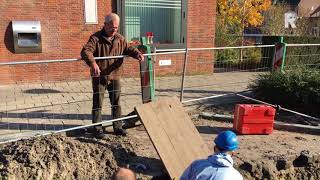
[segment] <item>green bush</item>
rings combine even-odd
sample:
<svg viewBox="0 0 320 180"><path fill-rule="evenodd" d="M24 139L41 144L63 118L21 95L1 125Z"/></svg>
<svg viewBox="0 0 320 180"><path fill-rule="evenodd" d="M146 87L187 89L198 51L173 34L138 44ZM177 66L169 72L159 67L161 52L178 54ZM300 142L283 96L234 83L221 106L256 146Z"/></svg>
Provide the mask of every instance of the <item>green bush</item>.
<svg viewBox="0 0 320 180"><path fill-rule="evenodd" d="M247 60L249 64L256 64L256 65L261 63L262 55L261 49L259 48L247 48L249 49L244 49L243 54L244 57L243 58Z"/></svg>
<svg viewBox="0 0 320 180"><path fill-rule="evenodd" d="M307 111L311 110L319 112L320 102L320 70L313 68L307 68L303 66L300 66L284 73L278 72L273 72L259 75L249 86L249 87L253 92L256 98L261 99L267 102L280 105L286 107L294 109L303 109Z"/></svg>
<svg viewBox="0 0 320 180"><path fill-rule="evenodd" d="M262 56L261 49L255 48L250 48L246 49L243 49L243 56L241 60L240 53L240 49L231 49L217 50L215 56L216 54L216 58L215 67L227 67L231 68L231 67L235 68L244 69L249 69L256 68L262 66L261 62Z"/></svg>
<svg viewBox="0 0 320 180"><path fill-rule="evenodd" d="M226 49L224 50L217 50L216 53L216 62L217 66L224 66L229 65L233 66L234 65L239 61L240 55L240 51L237 49Z"/></svg>

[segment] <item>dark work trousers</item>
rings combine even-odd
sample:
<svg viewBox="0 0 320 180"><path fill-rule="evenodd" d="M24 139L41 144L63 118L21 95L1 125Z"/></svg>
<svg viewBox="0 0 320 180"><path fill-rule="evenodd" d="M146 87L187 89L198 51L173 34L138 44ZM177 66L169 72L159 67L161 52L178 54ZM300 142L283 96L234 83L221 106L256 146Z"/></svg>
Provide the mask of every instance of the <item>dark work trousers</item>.
<svg viewBox="0 0 320 180"><path fill-rule="evenodd" d="M102 117L101 113L103 102L105 91L107 90L109 94L109 97L111 106L111 110L113 119L120 118L121 116L121 112L120 99L121 89L120 80L110 80L108 83L105 77L93 77L92 81L93 93L93 97L92 118L92 122L95 123L100 122L102 121ZM122 128L122 121L115 121L117 122L113 122L113 129L116 130ZM97 130L102 130L102 125L95 126L96 131Z"/></svg>

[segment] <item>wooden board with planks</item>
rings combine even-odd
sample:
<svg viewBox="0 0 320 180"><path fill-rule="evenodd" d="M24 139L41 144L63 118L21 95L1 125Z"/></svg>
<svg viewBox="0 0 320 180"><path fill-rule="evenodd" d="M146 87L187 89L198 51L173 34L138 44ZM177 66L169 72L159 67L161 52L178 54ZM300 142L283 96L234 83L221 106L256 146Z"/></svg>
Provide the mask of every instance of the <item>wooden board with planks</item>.
<svg viewBox="0 0 320 180"><path fill-rule="evenodd" d="M149 136L168 172L171 178L179 178L193 160L205 158L210 154L210 152L190 118L177 98L161 98L156 101L144 104L134 108L144 126Z"/></svg>

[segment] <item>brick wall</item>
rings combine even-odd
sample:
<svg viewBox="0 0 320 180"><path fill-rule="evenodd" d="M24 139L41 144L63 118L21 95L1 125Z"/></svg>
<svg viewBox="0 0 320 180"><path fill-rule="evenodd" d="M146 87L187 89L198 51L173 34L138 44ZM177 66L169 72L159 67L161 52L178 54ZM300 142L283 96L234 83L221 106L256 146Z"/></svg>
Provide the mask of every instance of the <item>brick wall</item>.
<svg viewBox="0 0 320 180"><path fill-rule="evenodd" d="M88 39L91 34L103 27L104 15L115 9L114 1L106 0L98 0L98 20L99 24L93 25L86 25L84 19L84 1L74 0L62 1L64 0L52 0L48 1L34 0L23 0L17 1L7 0L3 0L0 7L0 38L4 40L0 44L0 62L6 62L57 59L78 58L82 46ZM88 78L89 74L87 66L82 62L57 63L30 65L22 65L0 66L0 85L5 84L19 82L50 81ZM214 44L214 34L215 8L216 0L189 0L188 17L188 47L212 47ZM11 23L13 20L36 20L41 22L42 36L42 53L14 54ZM212 72L212 62L211 64L212 53L206 52L190 53L188 69L195 73ZM161 74L165 74L180 71L182 66L181 57L178 57L177 62L174 62L172 66L154 68ZM138 75L138 62L131 60L124 65L124 75L131 76ZM176 57L171 55L173 62Z"/></svg>
<svg viewBox="0 0 320 180"><path fill-rule="evenodd" d="M0 38L5 40L0 45L0 62L53 59L78 58L82 46L87 40L91 33L99 29L104 20L104 15L111 11L111 4L110 0L98 0L98 18L99 24L95 25L86 25L84 19L84 1L74 0L52 0L48 1L34 0L23 0L19 1L3 0L0 9ZM65 76L71 74L75 77L80 78L84 78L89 75L86 72L87 68L79 61L74 63L57 63L38 65L1 66L0 75L0 84L19 82L55 80L63 80L70 77ZM42 36L42 53L37 53L15 54L13 47L11 20L36 20L41 22Z"/></svg>
<svg viewBox="0 0 320 180"><path fill-rule="evenodd" d="M214 47L215 27L216 2L216 0L189 0L188 9L188 35L187 40L189 48L199 48ZM191 51L189 55L189 62L187 68L189 73L204 73L213 72L213 50L203 50L201 51Z"/></svg>

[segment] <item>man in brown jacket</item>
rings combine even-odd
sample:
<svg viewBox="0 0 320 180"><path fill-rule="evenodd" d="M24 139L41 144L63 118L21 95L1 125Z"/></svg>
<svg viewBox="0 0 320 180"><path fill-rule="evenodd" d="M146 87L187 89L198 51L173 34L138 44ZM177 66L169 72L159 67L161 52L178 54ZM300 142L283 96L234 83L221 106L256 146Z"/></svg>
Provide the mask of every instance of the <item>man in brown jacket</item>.
<svg viewBox="0 0 320 180"><path fill-rule="evenodd" d="M112 13L105 17L105 20L103 29L93 34L83 48L80 55L90 68L92 78L93 96L92 119L93 123L101 122L102 119L101 114L102 105L106 89L108 90L112 113L112 117L115 119L121 117L120 94L121 90L120 81L120 69L123 62L123 58L96 60L93 57L102 57L111 56L128 55L141 61L144 61L144 56L135 48L129 47L125 38L121 35L117 33L120 21L119 15ZM126 131L122 127L122 121L112 122L115 135L126 135ZM100 126L95 126L95 135L97 138L101 138L105 137L101 124Z"/></svg>

